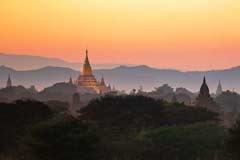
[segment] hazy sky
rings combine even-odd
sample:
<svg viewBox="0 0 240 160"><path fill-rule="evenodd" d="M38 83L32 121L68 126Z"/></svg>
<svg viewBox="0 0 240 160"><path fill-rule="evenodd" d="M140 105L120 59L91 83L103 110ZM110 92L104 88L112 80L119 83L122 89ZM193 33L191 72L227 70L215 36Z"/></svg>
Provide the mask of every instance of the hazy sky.
<svg viewBox="0 0 240 160"><path fill-rule="evenodd" d="M82 61L84 54L84 49L88 46L92 63L114 63L137 64L144 64L161 68L174 68L184 70L200 70L226 68L233 66L240 65L240 0L0 0L0 52L23 54L29 54L60 58L70 61Z"/></svg>

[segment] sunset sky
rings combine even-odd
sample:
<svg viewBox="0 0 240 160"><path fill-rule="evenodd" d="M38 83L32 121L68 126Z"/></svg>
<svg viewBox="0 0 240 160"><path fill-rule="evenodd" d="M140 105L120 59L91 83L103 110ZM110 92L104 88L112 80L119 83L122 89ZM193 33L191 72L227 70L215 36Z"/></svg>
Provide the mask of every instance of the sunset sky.
<svg viewBox="0 0 240 160"><path fill-rule="evenodd" d="M88 47L91 60L92 63L111 63L134 64L143 64L160 68L171 68L183 70L197 70L220 69L240 65L240 0L0 0L0 52L9 53L35 55L60 58L68 61L77 62L82 61L84 57L84 49Z"/></svg>

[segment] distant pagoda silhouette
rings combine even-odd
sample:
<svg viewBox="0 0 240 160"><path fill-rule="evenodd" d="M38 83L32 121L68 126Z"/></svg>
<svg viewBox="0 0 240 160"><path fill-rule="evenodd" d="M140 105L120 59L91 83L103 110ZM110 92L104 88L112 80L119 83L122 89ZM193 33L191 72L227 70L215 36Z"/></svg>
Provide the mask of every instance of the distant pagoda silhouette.
<svg viewBox="0 0 240 160"><path fill-rule="evenodd" d="M105 83L105 81L103 75L100 82L98 82L92 72L92 69L89 60L88 55L88 51L86 48L86 55L82 70L79 76L75 82L75 84L77 87L77 92L81 94L104 94L110 92L111 92L111 88L107 87Z"/></svg>
<svg viewBox="0 0 240 160"><path fill-rule="evenodd" d="M222 88L221 81L219 81L218 86L216 92L216 96L217 96L221 95L223 91Z"/></svg>
<svg viewBox="0 0 240 160"><path fill-rule="evenodd" d="M70 76L69 80L69 84L72 85L73 85L72 77Z"/></svg>
<svg viewBox="0 0 240 160"><path fill-rule="evenodd" d="M207 108L209 111L216 112L220 112L220 108L214 101L210 94L208 85L207 85L206 81L206 77L204 75L203 83L202 83L198 97L196 99L196 106L199 106Z"/></svg>
<svg viewBox="0 0 240 160"><path fill-rule="evenodd" d="M12 87L12 81L9 73L8 78L6 85L7 89L9 87Z"/></svg>

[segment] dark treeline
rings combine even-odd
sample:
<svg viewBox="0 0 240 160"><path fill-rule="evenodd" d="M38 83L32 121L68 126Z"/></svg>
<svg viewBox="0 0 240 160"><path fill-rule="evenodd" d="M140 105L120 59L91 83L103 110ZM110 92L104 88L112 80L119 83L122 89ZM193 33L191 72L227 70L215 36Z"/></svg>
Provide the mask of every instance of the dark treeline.
<svg viewBox="0 0 240 160"><path fill-rule="evenodd" d="M192 107L184 105L184 103L169 103L162 100L156 100L148 97L140 96L136 96L106 96L102 98L93 101L89 103L87 107L81 110L81 119L89 120L101 124L105 126L111 126L131 129L135 128L139 130L146 128L155 127L159 127L165 125L171 125L188 124L205 121L212 121L217 120L218 114L209 112L204 108L198 107Z"/></svg>
<svg viewBox="0 0 240 160"><path fill-rule="evenodd" d="M15 149L18 145L19 137L23 136L26 132L26 128L39 122L47 120L51 118L53 114L53 113L49 108L49 107L44 104L40 102L32 101L22 101L20 100L13 103L0 103L0 149L3 151L11 151Z"/></svg>
<svg viewBox="0 0 240 160"><path fill-rule="evenodd" d="M0 159L7 160L108 160L197 160L239 160L240 136L240 121L229 130L222 127L218 119L218 115L200 107L195 108L187 106L182 103L171 103L142 96L136 96L107 96L91 101L88 106L80 111L81 115L77 118L71 117L65 109L56 109L57 105L63 107L63 103L52 102L47 105L43 103L34 101L17 101L13 103L0 103L0 143Z"/></svg>

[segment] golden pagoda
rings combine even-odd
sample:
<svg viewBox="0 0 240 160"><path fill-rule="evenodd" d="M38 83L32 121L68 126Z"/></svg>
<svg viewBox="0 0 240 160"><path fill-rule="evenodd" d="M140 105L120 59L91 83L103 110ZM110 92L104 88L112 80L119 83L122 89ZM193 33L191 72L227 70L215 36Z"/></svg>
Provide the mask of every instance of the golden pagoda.
<svg viewBox="0 0 240 160"><path fill-rule="evenodd" d="M92 70L88 57L88 50L86 50L86 56L85 61L83 65L82 71L82 75L87 76L92 76Z"/></svg>
<svg viewBox="0 0 240 160"><path fill-rule="evenodd" d="M77 87L78 92L81 94L102 94L107 93L111 91L111 89L105 85L105 82L103 77L102 76L101 82L98 82L92 72L92 69L89 61L88 54L88 50L86 50L86 55L82 70L79 76L75 82L75 84Z"/></svg>

